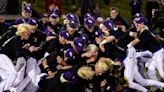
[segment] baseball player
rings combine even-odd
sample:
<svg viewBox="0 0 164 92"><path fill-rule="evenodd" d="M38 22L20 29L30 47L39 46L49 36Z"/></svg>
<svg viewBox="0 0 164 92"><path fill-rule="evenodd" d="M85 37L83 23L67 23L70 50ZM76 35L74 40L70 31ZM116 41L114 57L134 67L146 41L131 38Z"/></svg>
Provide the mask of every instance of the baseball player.
<svg viewBox="0 0 164 92"><path fill-rule="evenodd" d="M0 68L2 81L0 84L0 92L2 92L10 89L10 86L11 88L17 76L17 73L14 66L12 62L9 58L10 57L5 56L7 55L0 54L1 56L1 60L0 58L1 62L1 66L0 64L1 70ZM8 70L11 69L13 70Z"/></svg>
<svg viewBox="0 0 164 92"><path fill-rule="evenodd" d="M59 22L59 15L56 13L54 12L50 15L49 20L50 18L50 22L47 22L47 28L50 27L52 32L54 32L54 34L59 34L60 30L62 26Z"/></svg>
<svg viewBox="0 0 164 92"><path fill-rule="evenodd" d="M81 35L78 33L78 29L79 27L76 21L77 20L70 20L66 27L68 34L70 35L69 40L72 41L74 41L72 40L76 37L79 37Z"/></svg>
<svg viewBox="0 0 164 92"><path fill-rule="evenodd" d="M32 11L31 7L27 6L23 6L22 9L22 10L21 14L26 23L28 23L28 22L32 15Z"/></svg>
<svg viewBox="0 0 164 92"><path fill-rule="evenodd" d="M136 21L136 27L139 32L140 32L140 34L139 38L134 40L135 41L132 41L130 45L135 45L139 43L141 44L141 48L142 47L147 50L148 50L153 53L152 60L153 58L153 60L149 66L148 71L148 73L149 77L156 80L158 78L155 78L156 74L155 69L157 69L162 79L163 77L164 79L164 74L163 70L164 72L163 65L163 59L164 61L163 57L164 59L163 55L164 57L163 53L163 49L162 47L157 41L154 37L154 35L146 28L147 22L145 19L145 18L142 17L137 20L139 21ZM146 37L147 39L144 38Z"/></svg>
<svg viewBox="0 0 164 92"><path fill-rule="evenodd" d="M14 82L16 79L18 74L17 73L20 69L21 71L21 65L20 67L18 63L16 70L13 63L11 62L16 59L20 60L22 60L17 58L22 57L26 57L26 55L28 55L32 49L28 49L22 48L24 45L24 41L29 39L30 34L28 25L25 25L23 24L19 26L17 32L16 31L16 36L14 36L7 40L2 46L2 48L0 52L1 54L1 58L0 60L3 60L0 62L2 62L0 66L1 67L1 71L5 73L3 74L2 72L1 74L3 77L6 73L7 74L6 77L9 77L7 79L2 82L0 88L1 86L1 91L8 90L13 86ZM2 86L3 84L4 86L4 87ZM23 61L22 62L23 64ZM25 67L25 64L24 65ZM10 69L12 70L9 70ZM21 76L21 73L20 74Z"/></svg>
<svg viewBox="0 0 164 92"><path fill-rule="evenodd" d="M0 44L2 45L5 41L15 35L15 34L17 30L17 26L18 28L19 24L21 24L25 23L25 20L23 19L17 19L14 24L15 25L11 25L13 26L9 27L7 31L3 34L2 34L1 38L2 37L0 40Z"/></svg>
<svg viewBox="0 0 164 92"><path fill-rule="evenodd" d="M118 57L118 55L115 56L117 57L119 61L123 61L123 62L125 66L124 76L127 78L128 78L129 83L129 87L134 89L139 90L143 92L147 92L148 91L147 89L143 87L144 86L150 86L151 85L163 88L163 83L157 81L144 79L142 78L137 69L137 64L136 66L137 62L136 57L136 52L134 48L135 47L129 48L128 49L127 48L128 53L126 57L124 53L122 53L123 57ZM116 39L112 36L109 36L107 39L103 40L100 44L100 49L104 52L106 52L107 47L102 47L105 46L106 43L112 42ZM123 50L118 50L117 52L121 54L119 51L126 52ZM138 84L137 83L133 82L133 80L138 81L136 82L140 83ZM112 53L111 52L110 50L108 54ZM113 56L114 54L115 53L110 54ZM109 24L111 23L106 23ZM129 47L129 45L127 46ZM144 85L142 86L141 86L142 85Z"/></svg>

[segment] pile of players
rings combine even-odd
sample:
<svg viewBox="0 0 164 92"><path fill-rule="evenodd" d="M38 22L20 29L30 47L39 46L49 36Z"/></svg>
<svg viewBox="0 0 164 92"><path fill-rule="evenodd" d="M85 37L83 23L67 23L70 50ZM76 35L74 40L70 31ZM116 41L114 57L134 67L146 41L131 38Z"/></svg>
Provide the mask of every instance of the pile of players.
<svg viewBox="0 0 164 92"><path fill-rule="evenodd" d="M156 74L158 72L161 79L164 79L164 51L162 45L160 45L161 41L156 39L155 36L147 26L148 23L146 19L141 13L137 13L134 17L129 26L127 22L119 15L119 11L116 7L112 7L110 11L110 17L105 19L99 17L95 19L94 14L86 13L83 20L85 23L81 24L78 16L71 13L67 14L61 25L59 22L59 14L54 11L49 14L43 14L40 19L36 20L31 17L32 11L30 7L27 6L23 8L22 15L23 18L17 20L13 23L8 24L4 22L3 23L7 30L1 35L0 42L1 47L0 50L0 76L2 80L0 83L0 92L134 92L134 90L145 92L151 92L149 88L151 85L162 91L164 87L164 83L159 81L158 80Z"/></svg>

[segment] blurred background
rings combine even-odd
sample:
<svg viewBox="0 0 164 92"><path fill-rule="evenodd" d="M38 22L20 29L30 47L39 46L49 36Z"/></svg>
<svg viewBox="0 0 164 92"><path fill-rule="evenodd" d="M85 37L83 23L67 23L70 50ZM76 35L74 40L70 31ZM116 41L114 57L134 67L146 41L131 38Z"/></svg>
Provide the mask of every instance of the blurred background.
<svg viewBox="0 0 164 92"><path fill-rule="evenodd" d="M128 21L130 20L132 15L133 15L134 11L141 11L145 16L148 10L149 12L150 7L157 7L162 15L163 13L164 15L164 0L0 0L0 16L5 16L6 20L14 19L15 18L19 17L19 16L21 13L22 2L24 1L30 5L33 9L35 12L34 16L36 16L39 14L47 13L49 8L58 6L57 7L61 15L63 15L71 12L73 8L78 7L82 8L81 9L81 15L83 15L83 11L84 13L89 7L90 11L96 12L99 16L103 16L104 18L109 16L110 7L114 7L112 6L118 7L121 15L122 16ZM156 3L149 3L152 2L158 2L158 4Z"/></svg>

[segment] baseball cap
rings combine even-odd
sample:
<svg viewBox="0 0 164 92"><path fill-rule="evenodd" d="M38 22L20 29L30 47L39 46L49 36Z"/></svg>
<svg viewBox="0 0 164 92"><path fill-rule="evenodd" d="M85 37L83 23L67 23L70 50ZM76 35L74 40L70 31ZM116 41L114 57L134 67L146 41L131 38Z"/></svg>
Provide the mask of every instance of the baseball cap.
<svg viewBox="0 0 164 92"><path fill-rule="evenodd" d="M32 19L31 18L28 22L28 24L33 25L37 25L38 24L36 20Z"/></svg>
<svg viewBox="0 0 164 92"><path fill-rule="evenodd" d="M66 39L67 39L69 38L69 34L67 32L63 30L64 31L60 31L59 36L64 37Z"/></svg>
<svg viewBox="0 0 164 92"><path fill-rule="evenodd" d="M71 48L67 49L67 50L65 54L66 57L68 57L68 60L73 60L75 56L74 55L75 51Z"/></svg>
<svg viewBox="0 0 164 92"><path fill-rule="evenodd" d="M138 18L135 22L139 24L142 24L147 25L148 23L147 19L143 17L139 17L141 18Z"/></svg>
<svg viewBox="0 0 164 92"><path fill-rule="evenodd" d="M79 37L81 37L82 41L84 44L88 44L89 36L87 34L83 34Z"/></svg>
<svg viewBox="0 0 164 92"><path fill-rule="evenodd" d="M93 18L87 18L84 20L84 24L89 27L93 27L95 22Z"/></svg>
<svg viewBox="0 0 164 92"><path fill-rule="evenodd" d="M135 17L139 18L140 17L144 17L142 13L137 13L136 12Z"/></svg>
<svg viewBox="0 0 164 92"><path fill-rule="evenodd" d="M72 20L76 20L75 14L74 16L72 13L70 13L66 15L66 19L70 20L68 21Z"/></svg>
<svg viewBox="0 0 164 92"><path fill-rule="evenodd" d="M23 19L18 19L15 21L15 25L17 25L25 23L25 20Z"/></svg>
<svg viewBox="0 0 164 92"><path fill-rule="evenodd" d="M74 71L68 70L66 71L61 75L60 80L64 81L63 80L65 81L63 82L68 82L72 84L75 84L77 81L77 75L76 77L75 73L72 72Z"/></svg>
<svg viewBox="0 0 164 92"><path fill-rule="evenodd" d="M53 13L49 16L54 19L59 18L58 14L54 13Z"/></svg>
<svg viewBox="0 0 164 92"><path fill-rule="evenodd" d="M76 20L71 20L68 25L72 28L78 28L78 24Z"/></svg>
<svg viewBox="0 0 164 92"><path fill-rule="evenodd" d="M109 20L105 20L103 23L103 25L109 29L110 30L114 30L112 24L113 23Z"/></svg>
<svg viewBox="0 0 164 92"><path fill-rule="evenodd" d="M73 41L75 46L75 47L78 51L82 51L84 48L84 44L81 38L80 37L76 37L76 39L75 37Z"/></svg>
<svg viewBox="0 0 164 92"><path fill-rule="evenodd" d="M48 16L48 14L43 14L42 13L41 18L47 18Z"/></svg>
<svg viewBox="0 0 164 92"><path fill-rule="evenodd" d="M94 34L94 37L99 37L103 36L103 34L102 30L96 30Z"/></svg>
<svg viewBox="0 0 164 92"><path fill-rule="evenodd" d="M30 13L32 13L32 11L31 7L27 6L26 5L23 9L23 12Z"/></svg>
<svg viewBox="0 0 164 92"><path fill-rule="evenodd" d="M92 13L88 12L84 15L84 19L87 18L94 18Z"/></svg>

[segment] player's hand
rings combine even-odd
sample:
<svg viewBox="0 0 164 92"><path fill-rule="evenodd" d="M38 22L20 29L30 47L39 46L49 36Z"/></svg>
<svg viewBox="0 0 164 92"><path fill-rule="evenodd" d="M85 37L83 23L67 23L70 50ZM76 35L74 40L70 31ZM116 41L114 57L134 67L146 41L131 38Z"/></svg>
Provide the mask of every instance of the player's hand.
<svg viewBox="0 0 164 92"><path fill-rule="evenodd" d="M126 32L126 27L123 25L117 25L117 27L122 29L123 32Z"/></svg>
<svg viewBox="0 0 164 92"><path fill-rule="evenodd" d="M105 78L104 80L100 82L100 87L102 87L106 85L107 81Z"/></svg>
<svg viewBox="0 0 164 92"><path fill-rule="evenodd" d="M62 68L62 65L57 65L56 69L57 68L59 70L63 69Z"/></svg>
<svg viewBox="0 0 164 92"><path fill-rule="evenodd" d="M49 71L48 74L49 75L45 78L48 79L54 78L56 73Z"/></svg>
<svg viewBox="0 0 164 92"><path fill-rule="evenodd" d="M24 48L28 49L30 47L30 43L25 44L22 48Z"/></svg>
<svg viewBox="0 0 164 92"><path fill-rule="evenodd" d="M99 45L100 50L103 52L105 52L105 50L104 45Z"/></svg>
<svg viewBox="0 0 164 92"><path fill-rule="evenodd" d="M85 57L92 57L93 55L93 53L91 52L88 52L84 53L80 56Z"/></svg>
<svg viewBox="0 0 164 92"><path fill-rule="evenodd" d="M42 48L39 47L35 47L35 51L38 51Z"/></svg>
<svg viewBox="0 0 164 92"><path fill-rule="evenodd" d="M113 64L113 65L120 66L121 66L121 62L117 61L116 60Z"/></svg>
<svg viewBox="0 0 164 92"><path fill-rule="evenodd" d="M35 46L30 46L29 49L30 52L34 52L35 50Z"/></svg>
<svg viewBox="0 0 164 92"><path fill-rule="evenodd" d="M159 34L157 35L155 35L156 40L160 41L164 41L164 37L163 39Z"/></svg>

